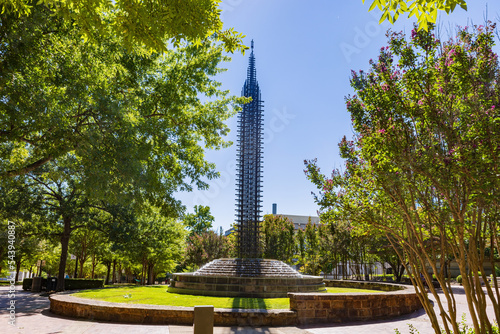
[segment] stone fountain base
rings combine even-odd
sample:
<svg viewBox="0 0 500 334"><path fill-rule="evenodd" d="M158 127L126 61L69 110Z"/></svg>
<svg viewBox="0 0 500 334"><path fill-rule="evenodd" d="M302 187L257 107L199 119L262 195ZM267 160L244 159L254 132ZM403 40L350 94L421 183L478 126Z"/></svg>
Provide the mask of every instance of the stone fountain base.
<svg viewBox="0 0 500 334"><path fill-rule="evenodd" d="M274 298L287 297L288 292L321 292L326 290L322 277L316 276L302 275L286 264L278 260L260 259L218 259L209 263L193 273L174 273L168 292L187 294L212 296L243 297Z"/></svg>

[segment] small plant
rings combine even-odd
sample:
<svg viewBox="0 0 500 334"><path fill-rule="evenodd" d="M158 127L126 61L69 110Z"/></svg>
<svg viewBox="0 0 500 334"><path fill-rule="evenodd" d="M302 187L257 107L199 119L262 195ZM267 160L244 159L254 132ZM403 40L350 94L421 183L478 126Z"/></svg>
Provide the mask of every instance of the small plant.
<svg viewBox="0 0 500 334"><path fill-rule="evenodd" d="M409 328L410 334L419 334L419 332L412 324L408 324ZM395 334L401 334L401 333L396 327L395 332Z"/></svg>
<svg viewBox="0 0 500 334"><path fill-rule="evenodd" d="M462 276L460 275L459 274L456 278L457 283L462 284Z"/></svg>
<svg viewBox="0 0 500 334"><path fill-rule="evenodd" d="M474 331L471 327L470 329L466 323L466 315L467 314L463 313L461 319L461 325L460 334L474 334Z"/></svg>

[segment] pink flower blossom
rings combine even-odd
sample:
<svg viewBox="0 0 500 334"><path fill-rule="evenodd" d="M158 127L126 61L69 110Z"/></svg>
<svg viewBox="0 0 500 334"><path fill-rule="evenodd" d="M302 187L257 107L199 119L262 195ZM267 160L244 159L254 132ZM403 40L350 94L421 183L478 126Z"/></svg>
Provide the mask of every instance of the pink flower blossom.
<svg viewBox="0 0 500 334"><path fill-rule="evenodd" d="M380 133L383 134L387 131L385 129L381 129L377 131Z"/></svg>

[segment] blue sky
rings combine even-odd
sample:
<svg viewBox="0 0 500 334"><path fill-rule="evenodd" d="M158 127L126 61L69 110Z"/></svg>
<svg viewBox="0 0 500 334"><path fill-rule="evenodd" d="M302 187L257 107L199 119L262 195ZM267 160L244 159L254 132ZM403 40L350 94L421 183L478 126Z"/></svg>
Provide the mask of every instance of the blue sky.
<svg viewBox="0 0 500 334"><path fill-rule="evenodd" d="M263 214L271 213L273 203L278 203L278 213L300 215L316 215L318 209L311 194L314 188L304 175L304 159L316 158L323 172L330 173L333 168L342 166L342 161L338 155L337 144L345 134L348 138L353 134L349 115L345 109L344 96L353 93L349 84L350 70L367 70L370 58L376 58L381 47L387 45L385 34L388 29L410 32L414 22L402 16L394 26L388 23L378 24L379 11L368 12L370 0L364 6L361 0L336 1L318 0L305 1L291 0L223 0L221 8L224 25L246 35L244 42L249 46L252 38L255 44L254 52L256 59L257 75L264 102L264 141ZM207 151L206 160L216 163L222 178L209 181L210 190L177 194L190 213L195 205L209 206L215 218L214 228L227 230L235 219L235 206L236 116L227 122L232 131L227 138L235 143L232 147L218 151ZM440 19L443 35L457 25L483 24L487 5L489 19L496 19L500 13L500 1L468 0L469 7L467 12L459 8L450 15L441 15ZM218 77L224 88L239 96L246 76L249 51L245 55L233 54L231 62L224 65L229 70Z"/></svg>

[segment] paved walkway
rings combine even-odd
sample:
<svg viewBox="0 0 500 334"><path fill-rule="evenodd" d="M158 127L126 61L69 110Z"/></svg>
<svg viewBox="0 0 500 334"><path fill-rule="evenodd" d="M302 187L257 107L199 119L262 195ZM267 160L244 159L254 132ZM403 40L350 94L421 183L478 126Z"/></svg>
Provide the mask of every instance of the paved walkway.
<svg viewBox="0 0 500 334"><path fill-rule="evenodd" d="M49 310L49 301L47 297L41 297L37 294L25 292L18 285L15 298L16 314L16 326L8 324L9 318L8 308L10 301L7 287L0 287L0 332L11 334L108 334L176 334L193 333L192 326L143 325L121 324L73 319L54 315ZM245 334L335 334L377 334L394 333L397 327L402 334L411 333L408 324L412 324L421 334L434 333L426 313L422 310L409 315L390 320L370 322L361 322L346 324L335 324L300 327L255 328L247 327L215 327L214 334L240 333ZM458 314L467 313L467 306L462 287L454 287L457 302ZM493 320L493 309L488 306L487 312ZM469 318L467 323L471 323Z"/></svg>

